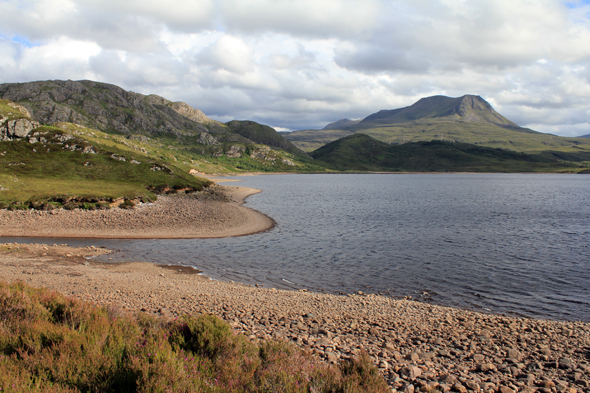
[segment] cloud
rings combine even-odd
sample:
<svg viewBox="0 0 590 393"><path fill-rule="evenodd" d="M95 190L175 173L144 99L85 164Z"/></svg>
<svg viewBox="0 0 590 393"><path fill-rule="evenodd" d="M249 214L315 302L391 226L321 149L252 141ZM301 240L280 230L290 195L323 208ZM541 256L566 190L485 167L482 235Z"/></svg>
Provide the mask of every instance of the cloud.
<svg viewBox="0 0 590 393"><path fill-rule="evenodd" d="M249 71L253 71L253 54L251 48L241 39L232 35L223 34L216 42L204 49L195 57L198 64L208 66L220 71L224 71L236 74L244 74Z"/></svg>
<svg viewBox="0 0 590 393"><path fill-rule="evenodd" d="M172 100L182 100L219 120L250 119L288 129L318 128L341 118L362 118L381 109L391 109L410 105L424 96L442 94L456 97L468 93L482 95L501 113L521 125L567 136L587 128L590 95L590 6L587 1L545 0L539 3L526 0L322 0L178 0L173 3L157 0L0 0L0 83L49 79L96 79L146 94L158 94Z"/></svg>
<svg viewBox="0 0 590 393"><path fill-rule="evenodd" d="M268 32L281 33L299 37L329 38L334 37L353 37L371 30L379 13L379 1L373 0L324 0L320 1L312 0L251 0L247 1L237 0L220 1L220 6L226 26L229 30L253 34L264 34Z"/></svg>

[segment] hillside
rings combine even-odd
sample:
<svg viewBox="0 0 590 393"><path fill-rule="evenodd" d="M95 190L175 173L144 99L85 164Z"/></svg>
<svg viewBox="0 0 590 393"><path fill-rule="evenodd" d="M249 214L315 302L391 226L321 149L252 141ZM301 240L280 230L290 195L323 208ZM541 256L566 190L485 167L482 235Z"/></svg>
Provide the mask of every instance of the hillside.
<svg viewBox="0 0 590 393"><path fill-rule="evenodd" d="M331 123L324 127L323 130L341 129L344 128L353 126L359 123L361 121L359 120L341 119L339 120Z"/></svg>
<svg viewBox="0 0 590 393"><path fill-rule="evenodd" d="M554 157L537 155L533 155L461 143L440 141L420 142L412 142L401 145L390 145L363 134L358 133L332 142L310 153L315 159L325 162L335 169L343 171L391 171L414 172L445 172L449 171L468 172L513 172L562 171L579 170L580 166L560 162Z"/></svg>
<svg viewBox="0 0 590 393"><path fill-rule="evenodd" d="M439 96L424 98L408 107L391 110L383 110L366 117L356 125L348 126L341 129L295 131L285 137L307 152L318 148L328 142L341 138L343 134L362 133L369 135L378 140L391 144L399 144L422 141L441 140L466 143L521 152L537 153L545 151L562 153L566 152L575 155L577 160L590 160L590 141L585 138L567 138L538 132L518 126L495 111L490 104L478 96L466 95L458 98Z"/></svg>
<svg viewBox="0 0 590 393"><path fill-rule="evenodd" d="M490 104L479 96L470 95L466 95L458 98L453 98L442 96L436 96L423 98L414 104L408 107L392 110L382 110L365 118L358 124L362 126L395 124L408 122L425 119L443 119L449 121L458 121L472 123L486 123L493 124L519 130L518 126L495 111Z"/></svg>
<svg viewBox="0 0 590 393"><path fill-rule="evenodd" d="M7 207L16 209L32 207L45 210L57 207L97 209L122 204L131 208L136 202L153 200L157 194L181 191L186 192L198 191L209 185L209 181L192 176L187 171L150 154L144 149L119 142L102 132L67 123L57 123L56 127L43 125L32 119L25 107L0 99L0 208Z"/></svg>
<svg viewBox="0 0 590 393"><path fill-rule="evenodd" d="M313 171L322 170L303 152L270 127L250 121L232 121L224 124L209 118L201 111L181 102L173 102L157 95L144 95L128 91L114 85L90 81L41 81L25 83L0 84L0 98L16 102L26 108L35 121L48 125L71 123L110 134L121 136L129 141L139 141L156 148L172 151L174 156L184 156L185 161L200 164L194 168L204 172L258 171Z"/></svg>

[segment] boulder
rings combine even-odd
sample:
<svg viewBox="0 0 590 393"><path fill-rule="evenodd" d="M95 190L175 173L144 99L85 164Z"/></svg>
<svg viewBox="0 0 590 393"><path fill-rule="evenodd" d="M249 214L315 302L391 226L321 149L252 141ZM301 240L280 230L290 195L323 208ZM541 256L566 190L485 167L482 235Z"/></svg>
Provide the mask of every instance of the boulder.
<svg viewBox="0 0 590 393"><path fill-rule="evenodd" d="M0 140L4 141L18 139L26 137L33 129L40 127L40 125L38 122L23 118L19 119L9 120L0 126Z"/></svg>

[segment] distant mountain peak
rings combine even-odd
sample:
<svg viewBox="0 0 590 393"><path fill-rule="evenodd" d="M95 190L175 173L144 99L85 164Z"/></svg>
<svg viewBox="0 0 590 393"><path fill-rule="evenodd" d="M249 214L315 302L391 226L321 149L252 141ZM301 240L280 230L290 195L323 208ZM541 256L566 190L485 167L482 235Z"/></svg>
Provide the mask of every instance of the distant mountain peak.
<svg viewBox="0 0 590 393"><path fill-rule="evenodd" d="M363 119L360 124L372 123L375 124L391 124L402 123L427 119L437 119L453 121L474 122L490 123L503 126L517 127L517 125L496 112L488 102L478 95L466 95L455 98L439 95L437 96L426 97L421 99L411 106L392 110L382 110Z"/></svg>
<svg viewBox="0 0 590 393"><path fill-rule="evenodd" d="M341 119L337 121L331 123L325 126L323 129L324 130L340 129L358 124L361 120L352 120L348 119L344 118L346 119Z"/></svg>

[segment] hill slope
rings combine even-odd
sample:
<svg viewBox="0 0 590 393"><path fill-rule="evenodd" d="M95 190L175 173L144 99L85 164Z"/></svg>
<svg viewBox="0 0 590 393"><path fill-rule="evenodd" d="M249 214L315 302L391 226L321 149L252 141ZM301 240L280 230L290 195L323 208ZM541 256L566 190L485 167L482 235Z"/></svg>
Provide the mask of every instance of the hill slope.
<svg viewBox="0 0 590 393"><path fill-rule="evenodd" d="M484 123L488 123L511 128L518 130L518 126L495 111L490 104L479 96L470 95L466 95L458 98L452 98L444 96L434 96L421 99L411 106L393 110L383 110L369 116L362 120L359 124L363 126L381 124L395 124L409 122L424 119L442 119L456 121Z"/></svg>
<svg viewBox="0 0 590 393"><path fill-rule="evenodd" d="M144 95L128 91L114 85L90 81L38 81L40 82L0 84L0 98L16 102L26 108L33 119L43 124L72 123L111 134L120 135L131 140L141 141L156 147L164 147L186 156L186 161L197 161L205 164L199 170L210 172L221 172L246 170L253 171L312 171L320 170L306 154L271 128L251 121L222 123L209 118L201 111L181 102L173 102L157 95Z"/></svg>
<svg viewBox="0 0 590 393"><path fill-rule="evenodd" d="M495 111L490 104L479 96L467 95L462 97L454 98L438 96L424 98L408 107L391 110L383 110L368 116L355 125L345 127L340 130L310 130L293 132L285 137L308 152L330 141L343 137L342 133L364 133L386 143L397 144L422 141L441 140L474 144L523 152L539 152L544 151L567 152L579 155L578 159L586 159L590 153L590 141L584 138L567 138L538 132L518 126Z"/></svg>
<svg viewBox="0 0 590 393"><path fill-rule="evenodd" d="M330 143L311 153L312 157L325 162L337 170L352 171L361 171L444 172L448 171L469 172L516 172L559 171L580 170L577 166L570 163L560 163L553 157L537 156L461 143L440 141L420 142L413 142L401 145L390 145L363 134L355 134Z"/></svg>
<svg viewBox="0 0 590 393"><path fill-rule="evenodd" d="M137 149L115 142L106 134L69 123L58 123L61 128L42 125L30 118L25 108L11 102L0 100L0 207L23 208L31 207L47 209L57 206L94 208L105 207L118 199L130 201L136 199L147 200L155 198L154 193L162 193L179 190L188 191L198 191L209 185L209 181L192 176L187 171L148 154L145 150Z"/></svg>

